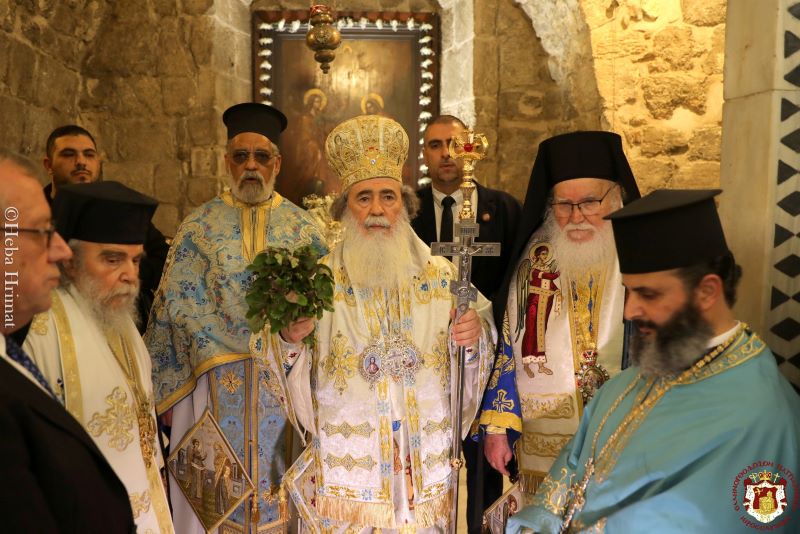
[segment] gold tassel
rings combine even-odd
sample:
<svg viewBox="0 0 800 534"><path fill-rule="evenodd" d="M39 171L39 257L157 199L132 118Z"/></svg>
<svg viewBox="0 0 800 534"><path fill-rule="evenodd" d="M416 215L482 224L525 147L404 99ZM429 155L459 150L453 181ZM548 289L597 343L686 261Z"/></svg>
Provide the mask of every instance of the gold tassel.
<svg viewBox="0 0 800 534"><path fill-rule="evenodd" d="M382 528L394 528L394 506L389 503L374 503L351 501L325 496L316 496L316 507L319 515L338 521Z"/></svg>
<svg viewBox="0 0 800 534"><path fill-rule="evenodd" d="M289 510L286 490L283 484L280 484L279 489L279 518L285 521L289 519Z"/></svg>
<svg viewBox="0 0 800 534"><path fill-rule="evenodd" d="M443 518L448 519L450 512L451 493L449 491L439 496L424 502L419 502L415 503L414 513L416 518L418 527L431 527L436 526L437 522Z"/></svg>
<svg viewBox="0 0 800 534"><path fill-rule="evenodd" d="M544 479L544 476L530 472L521 472L519 475L519 485L522 492L530 495L534 494Z"/></svg>

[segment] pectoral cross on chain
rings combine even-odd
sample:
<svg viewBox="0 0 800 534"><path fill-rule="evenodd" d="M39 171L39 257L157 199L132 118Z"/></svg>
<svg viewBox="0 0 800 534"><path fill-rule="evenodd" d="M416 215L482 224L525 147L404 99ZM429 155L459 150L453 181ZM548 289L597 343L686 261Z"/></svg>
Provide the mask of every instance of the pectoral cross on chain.
<svg viewBox="0 0 800 534"><path fill-rule="evenodd" d="M462 159L464 163L463 172L464 178L460 187L463 198L463 206L460 212L455 234L460 239L456 242L434 242L431 246L432 255L451 256L458 267L458 279L450 281L450 290L456 297L456 322L469 308L470 302L477 301L477 290L470 282L473 256L500 256L500 243L475 243L474 239L479 235L479 225L473 212L471 199L475 186L472 181L474 173L474 164L485 156L488 145L486 137L469 129L454 137L450 143L449 152L454 159ZM457 395L454 403L452 451L451 464L453 471L451 479L451 493L453 497L451 503L450 532L456 533L459 471L462 464L461 455L461 437L464 378L464 368L466 357L466 347L459 347L459 356L457 370Z"/></svg>
<svg viewBox="0 0 800 534"><path fill-rule="evenodd" d="M594 473L594 466L593 459L590 457L585 466L585 472L583 477L579 483L573 484L571 491L572 495L568 507L566 508L561 527L559 532L562 534L568 533L574 516L577 513L582 509L585 503L585 492L590 480Z"/></svg>

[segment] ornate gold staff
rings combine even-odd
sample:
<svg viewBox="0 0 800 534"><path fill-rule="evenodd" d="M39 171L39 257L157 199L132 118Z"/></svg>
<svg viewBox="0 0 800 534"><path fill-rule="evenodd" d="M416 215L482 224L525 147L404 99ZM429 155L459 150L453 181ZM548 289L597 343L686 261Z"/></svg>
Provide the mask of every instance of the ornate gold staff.
<svg viewBox="0 0 800 534"><path fill-rule="evenodd" d="M450 282L451 293L457 296L455 322L468 310L470 302L477 300L477 289L470 284L472 256L500 256L500 243L474 243L473 241L479 234L479 225L475 220L471 199L475 186L472 181L475 163L485 157L488 147L488 141L484 135L474 133L472 129L468 129L452 139L449 146L451 158L463 160L463 181L460 187L463 198L463 206L460 212L455 234L459 238L458 242L436 242L431 245L432 255L452 256L458 263L458 279ZM450 531L456 533L460 469L463 463L461 456L462 445L461 436L464 377L464 368L466 356L466 347L459 347L459 354L457 370L457 387L455 403L451 403L454 412L452 416L453 422L452 434L453 444L451 462L452 473Z"/></svg>

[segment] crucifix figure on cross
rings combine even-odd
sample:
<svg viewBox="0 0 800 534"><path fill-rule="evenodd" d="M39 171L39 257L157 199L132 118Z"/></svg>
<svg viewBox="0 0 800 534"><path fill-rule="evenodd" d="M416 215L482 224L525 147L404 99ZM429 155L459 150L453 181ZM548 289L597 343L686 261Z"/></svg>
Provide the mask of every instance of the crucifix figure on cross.
<svg viewBox="0 0 800 534"><path fill-rule="evenodd" d="M479 234L479 227L472 205L472 194L475 188L473 181L475 163L485 157L489 142L483 134L477 134L470 128L452 139L449 146L449 152L452 158L463 160L463 181L460 187L462 192L463 204L454 234L458 238L452 242L434 242L431 246L432 255L452 257L458 268L458 278L450 282L450 290L456 297L456 322L468 310L470 303L477 300L477 290L471 283L472 257L477 256L500 256L500 243L474 242ZM450 532L456 533L458 499L459 472L462 464L461 456L462 444L461 437L464 378L464 368L466 356L466 347L459 347L456 383L458 384L456 400L450 404L453 408L453 440L451 461L452 473Z"/></svg>

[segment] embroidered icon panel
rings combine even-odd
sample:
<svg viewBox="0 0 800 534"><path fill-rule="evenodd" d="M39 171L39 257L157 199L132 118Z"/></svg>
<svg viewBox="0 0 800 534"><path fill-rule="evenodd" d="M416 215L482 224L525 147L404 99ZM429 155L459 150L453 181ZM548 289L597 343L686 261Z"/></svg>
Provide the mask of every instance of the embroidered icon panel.
<svg viewBox="0 0 800 534"><path fill-rule="evenodd" d="M168 469L178 483L179 487L206 531L215 530L254 490L254 486L230 444L210 412L206 410L195 425L188 431L183 439L167 460Z"/></svg>

